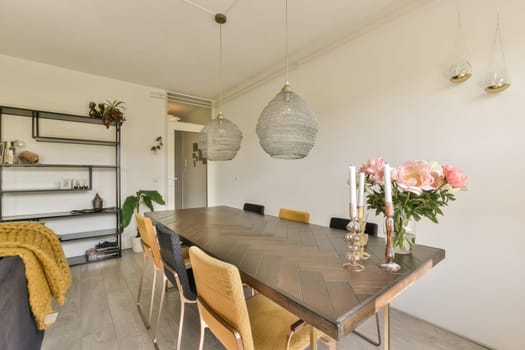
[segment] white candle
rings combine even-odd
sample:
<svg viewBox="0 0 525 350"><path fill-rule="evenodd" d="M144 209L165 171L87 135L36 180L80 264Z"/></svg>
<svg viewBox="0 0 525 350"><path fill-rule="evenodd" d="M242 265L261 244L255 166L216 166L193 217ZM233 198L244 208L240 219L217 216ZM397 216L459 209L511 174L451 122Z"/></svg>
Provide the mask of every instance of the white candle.
<svg viewBox="0 0 525 350"><path fill-rule="evenodd" d="M392 194L391 181L391 177L390 175L391 169L389 164L385 164L384 167L384 181L385 199L385 203L392 203Z"/></svg>
<svg viewBox="0 0 525 350"><path fill-rule="evenodd" d="M358 205L359 207L363 207L364 205L364 192L365 178L365 174L362 172L360 172L359 175L359 182L358 201Z"/></svg>
<svg viewBox="0 0 525 350"><path fill-rule="evenodd" d="M351 215L357 215L357 210L356 189L356 170L355 166L351 165L350 167L349 165L349 173L350 179L349 177L350 193L350 205Z"/></svg>

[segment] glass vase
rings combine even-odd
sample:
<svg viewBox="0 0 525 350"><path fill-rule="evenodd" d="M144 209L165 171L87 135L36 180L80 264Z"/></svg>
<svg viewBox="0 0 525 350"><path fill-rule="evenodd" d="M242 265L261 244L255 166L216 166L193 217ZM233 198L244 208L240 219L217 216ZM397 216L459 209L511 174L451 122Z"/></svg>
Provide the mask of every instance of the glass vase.
<svg viewBox="0 0 525 350"><path fill-rule="evenodd" d="M400 239L396 237L394 239L394 250L396 254L411 254L414 248L416 239L416 221L412 219L408 219L403 221L404 237Z"/></svg>

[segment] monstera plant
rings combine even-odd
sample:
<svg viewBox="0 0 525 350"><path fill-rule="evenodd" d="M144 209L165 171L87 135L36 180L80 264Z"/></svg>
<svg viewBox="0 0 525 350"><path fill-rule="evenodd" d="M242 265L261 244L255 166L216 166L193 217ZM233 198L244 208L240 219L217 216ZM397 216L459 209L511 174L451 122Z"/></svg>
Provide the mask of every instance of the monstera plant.
<svg viewBox="0 0 525 350"><path fill-rule="evenodd" d="M162 205L166 204L164 200L159 192L155 190L138 190L135 195L131 195L126 198L123 205L121 210L122 216L122 227L125 228L130 224L132 217L135 213L139 213L140 208L142 204L146 206L150 211L154 211L153 203L156 203ZM139 235L138 230L137 232L137 238Z"/></svg>

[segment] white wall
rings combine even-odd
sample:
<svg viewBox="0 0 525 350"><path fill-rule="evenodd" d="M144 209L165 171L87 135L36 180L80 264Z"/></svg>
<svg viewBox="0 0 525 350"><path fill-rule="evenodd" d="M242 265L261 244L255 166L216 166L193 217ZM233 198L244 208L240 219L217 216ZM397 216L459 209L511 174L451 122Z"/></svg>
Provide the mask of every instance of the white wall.
<svg viewBox="0 0 525 350"><path fill-rule="evenodd" d="M447 252L447 258L397 299L394 306L479 342L501 349L523 349L522 333L525 322L525 304L521 302L525 289L523 253L525 242L522 218L525 194L522 175L525 169L523 99L525 92L525 47L523 43L525 3L517 0L496 1L482 0L462 1L463 25L474 73L472 79L458 86L449 83L445 74L455 35L458 1L436 1L301 66L290 74L291 85L310 105L317 114L320 129L315 147L306 159L294 161L272 160L259 146L255 128L260 112L282 86L284 78L272 81L226 104L223 109L226 116L238 124L245 136L240 150L234 161L209 164L210 184L209 204L239 207L246 201L265 204L268 214L276 215L280 206L309 211L313 223L327 225L331 216L344 216L347 212L347 167L349 163L360 164L370 157L382 156L394 165L408 160L423 159L455 164L464 170L470 179L470 191L458 193L456 202L451 203L438 225L423 220L418 226L418 243L444 248ZM498 95L485 95L481 82L488 64L498 10L501 15L501 25L508 66L513 78L510 89Z"/></svg>
<svg viewBox="0 0 525 350"><path fill-rule="evenodd" d="M154 154L149 150L158 135L165 136L166 100L162 97L151 97L152 93L156 96L161 96L166 94L161 90L74 71L38 63L0 55L0 105L4 105L38 109L82 115L88 115L88 101L104 102L106 100L121 100L126 102L126 121L122 127L122 199L140 189L156 189L165 195L165 160L164 149ZM71 147L64 145L58 153L52 155L57 158L75 156L67 153ZM123 242L127 244L127 234L135 231L133 223L126 231ZM89 225L89 223L70 219L71 225ZM60 202L64 197L54 195L52 201ZM10 136L3 132L2 138L9 140ZM74 160L68 163L82 163L82 159ZM89 196L94 197L94 191ZM51 207L48 211L54 211ZM33 208L23 208L29 210Z"/></svg>

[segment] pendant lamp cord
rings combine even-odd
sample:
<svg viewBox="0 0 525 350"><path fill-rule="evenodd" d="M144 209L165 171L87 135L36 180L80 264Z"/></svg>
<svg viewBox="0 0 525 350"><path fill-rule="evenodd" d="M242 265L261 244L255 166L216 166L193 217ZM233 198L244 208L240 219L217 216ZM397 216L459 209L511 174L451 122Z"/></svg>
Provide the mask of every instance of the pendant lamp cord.
<svg viewBox="0 0 525 350"><path fill-rule="evenodd" d="M461 56L463 49L463 45L464 41L461 24L461 15L459 11L458 10L457 19L457 29L456 48L456 55L457 57Z"/></svg>
<svg viewBox="0 0 525 350"><path fill-rule="evenodd" d="M290 84L289 83L288 63L288 0L285 0L285 61L286 81L286 85Z"/></svg>
<svg viewBox="0 0 525 350"><path fill-rule="evenodd" d="M219 113L222 114L222 89L223 69L223 64L222 43L222 24L220 24L219 27L219 79Z"/></svg>
<svg viewBox="0 0 525 350"><path fill-rule="evenodd" d="M499 12L497 16L497 21L496 32L494 38L492 50L492 53L489 65L492 72L495 68L496 70L495 63L496 57L498 49L501 56L503 67L506 71L506 63L505 54L503 49L503 45L501 32L500 27L500 17Z"/></svg>

